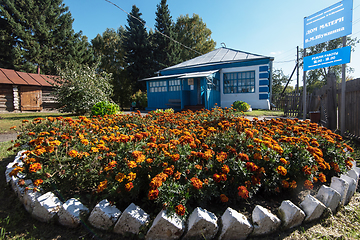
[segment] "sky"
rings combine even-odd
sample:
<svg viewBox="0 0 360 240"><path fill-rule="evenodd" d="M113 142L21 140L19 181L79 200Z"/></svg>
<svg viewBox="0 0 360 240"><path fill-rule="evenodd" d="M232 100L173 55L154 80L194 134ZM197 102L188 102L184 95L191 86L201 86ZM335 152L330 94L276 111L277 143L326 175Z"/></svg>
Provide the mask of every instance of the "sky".
<svg viewBox="0 0 360 240"><path fill-rule="evenodd" d="M179 16L189 14L191 17L194 13L199 15L212 33L211 37L217 43L216 48L224 46L229 48L266 56L274 57L273 69L282 69L285 75L290 76L295 66L297 47L303 48L304 36L304 18L309 16L340 1L338 0L304 0L300 1L288 0L221 0L167 0L168 6L174 22ZM108 28L117 29L121 26L127 26L127 14L112 4L104 0L63 0L64 5L68 6L74 20L73 28L76 32L81 31L91 41L97 34L101 35ZM132 5L136 5L139 9L143 19L148 27L154 29L157 6L161 0L109 0L127 12L131 12ZM360 0L353 0L353 25L351 37L360 39ZM348 75L354 78L360 78L360 43L351 54L351 62L347 65L353 68L354 72ZM302 87L302 69L300 69L299 83ZM295 86L296 82L296 73L290 85Z"/></svg>

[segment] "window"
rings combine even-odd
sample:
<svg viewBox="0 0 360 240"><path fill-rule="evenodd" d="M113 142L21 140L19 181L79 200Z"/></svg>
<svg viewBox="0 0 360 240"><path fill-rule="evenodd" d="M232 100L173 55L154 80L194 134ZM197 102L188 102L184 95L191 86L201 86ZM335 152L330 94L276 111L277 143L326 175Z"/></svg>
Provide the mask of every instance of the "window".
<svg viewBox="0 0 360 240"><path fill-rule="evenodd" d="M152 92L167 92L167 82L165 81L152 81L150 82L149 83L149 89L150 87L149 91Z"/></svg>
<svg viewBox="0 0 360 240"><path fill-rule="evenodd" d="M251 93L255 92L255 71L246 71L248 72L227 73L224 74L224 81L223 88L224 94L237 93Z"/></svg>
<svg viewBox="0 0 360 240"><path fill-rule="evenodd" d="M180 80L169 80L169 91L180 91L181 87L180 89L181 86L180 85Z"/></svg>

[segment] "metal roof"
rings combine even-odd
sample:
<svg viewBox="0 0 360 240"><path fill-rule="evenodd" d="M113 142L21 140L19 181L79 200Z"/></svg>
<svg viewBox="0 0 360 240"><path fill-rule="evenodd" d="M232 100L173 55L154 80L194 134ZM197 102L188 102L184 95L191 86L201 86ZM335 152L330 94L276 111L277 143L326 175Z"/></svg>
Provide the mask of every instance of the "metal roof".
<svg viewBox="0 0 360 240"><path fill-rule="evenodd" d="M38 74L20 72L10 69L6 69L0 68L0 84L11 84L20 85L41 86L47 86L52 87L55 82L52 78L53 76Z"/></svg>
<svg viewBox="0 0 360 240"><path fill-rule="evenodd" d="M268 58L273 59L272 57L263 56L263 55L254 54L246 52L222 47L210 52L200 56L181 63L161 70L162 71L172 70L182 68L201 67L199 66L214 65L224 63L240 62L245 61L260 59L264 59Z"/></svg>

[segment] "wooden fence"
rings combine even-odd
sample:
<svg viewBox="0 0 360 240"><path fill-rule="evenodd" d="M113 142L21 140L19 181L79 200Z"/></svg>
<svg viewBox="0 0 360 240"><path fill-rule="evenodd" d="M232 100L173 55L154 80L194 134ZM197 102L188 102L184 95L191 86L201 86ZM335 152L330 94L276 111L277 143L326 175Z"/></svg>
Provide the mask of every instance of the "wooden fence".
<svg viewBox="0 0 360 240"><path fill-rule="evenodd" d="M327 84L320 89L316 89L312 94L307 94L306 98L307 108L307 118L319 111L321 118L319 123L328 128L334 130L340 126L340 120L339 115L341 108L340 100L341 98L341 84L336 84L335 75L330 74L327 79ZM360 138L360 78L346 82L345 103L345 133ZM283 110L285 115L289 117L303 118L303 94L290 93L292 94L278 95L273 95L271 105L273 110Z"/></svg>

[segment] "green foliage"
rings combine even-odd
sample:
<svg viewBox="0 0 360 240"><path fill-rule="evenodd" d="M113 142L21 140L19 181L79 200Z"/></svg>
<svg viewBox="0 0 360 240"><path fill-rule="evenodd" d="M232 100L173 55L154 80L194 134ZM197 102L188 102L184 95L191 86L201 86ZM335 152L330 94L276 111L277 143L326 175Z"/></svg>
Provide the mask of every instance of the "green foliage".
<svg viewBox="0 0 360 240"><path fill-rule="evenodd" d="M145 91L146 87L145 83L137 80L152 76L154 73L154 63L152 59L152 52L149 35L145 27L142 23L147 23L141 18L141 14L142 15L137 7L133 5L131 13L135 18L128 16L127 23L129 24L125 28L123 44L122 45L125 51L125 56L127 76L129 80L134 92L140 89L140 90Z"/></svg>
<svg viewBox="0 0 360 240"><path fill-rule="evenodd" d="M241 112L245 112L249 110L251 106L247 103L243 101L235 101L232 105L233 108L237 111Z"/></svg>
<svg viewBox="0 0 360 240"><path fill-rule="evenodd" d="M191 18L187 13L184 17L182 14L179 18L178 16L175 26L175 32L178 32L177 40L181 43L203 54L207 53L215 49L216 43L211 37L212 32L210 30L199 16L200 15L194 14ZM182 47L180 54L181 60L184 61L197 57L199 54L186 48Z"/></svg>
<svg viewBox="0 0 360 240"><path fill-rule="evenodd" d="M111 74L104 72L97 72L97 63L91 67L84 65L68 65L63 69L59 69L59 77L55 79L57 83L55 95L61 107L59 111L68 112L79 114L84 114L90 111L93 105L100 101L108 101L113 91L110 83L111 81Z"/></svg>
<svg viewBox="0 0 360 240"><path fill-rule="evenodd" d="M55 75L57 67L64 67L66 63L89 63L93 61L93 55L87 39L81 32L75 33L72 27L73 19L67 7L62 3L62 0L42 0L44 1L30 0L17 1L9 0L4 0L0 2L0 23L1 41L0 67L4 67L27 72L36 72L39 65L42 72L51 75Z"/></svg>
<svg viewBox="0 0 360 240"><path fill-rule="evenodd" d="M163 113L174 113L174 110L171 108L169 108L164 110L162 109L157 109L150 112L150 114Z"/></svg>
<svg viewBox="0 0 360 240"><path fill-rule="evenodd" d="M129 99L132 93L132 85L126 73L125 51L122 46L124 39L124 35L125 29L121 26L117 31L117 32L113 29L108 29L101 35L99 34L91 41L94 49L95 57L100 59L99 69L106 72L111 73L113 78L112 84L114 89L112 99L117 103L123 108L128 106Z"/></svg>
<svg viewBox="0 0 360 240"><path fill-rule="evenodd" d="M284 74L282 69L275 69L272 74L272 95L281 94L288 81L289 77ZM288 85L284 93L289 93L293 91L294 90L292 86Z"/></svg>
<svg viewBox="0 0 360 240"><path fill-rule="evenodd" d="M157 7L155 23L155 27L157 31L153 35L153 46L154 52L155 70L157 71L164 68L172 66L180 62L180 45L174 42L170 39L162 35L162 33L171 38L176 39L176 34L174 30L174 24L171 18L170 12L168 8L167 1L165 0L161 0L161 3Z"/></svg>
<svg viewBox="0 0 360 240"><path fill-rule="evenodd" d="M119 111L119 107L117 104L111 103L107 101L102 101L97 103L92 107L91 112L91 116L100 116L117 114Z"/></svg>
<svg viewBox="0 0 360 240"><path fill-rule="evenodd" d="M131 100L132 102L135 101L136 103L136 107L141 109L145 109L147 106L147 95L146 91L144 92L140 90L139 89L136 93L131 96Z"/></svg>

